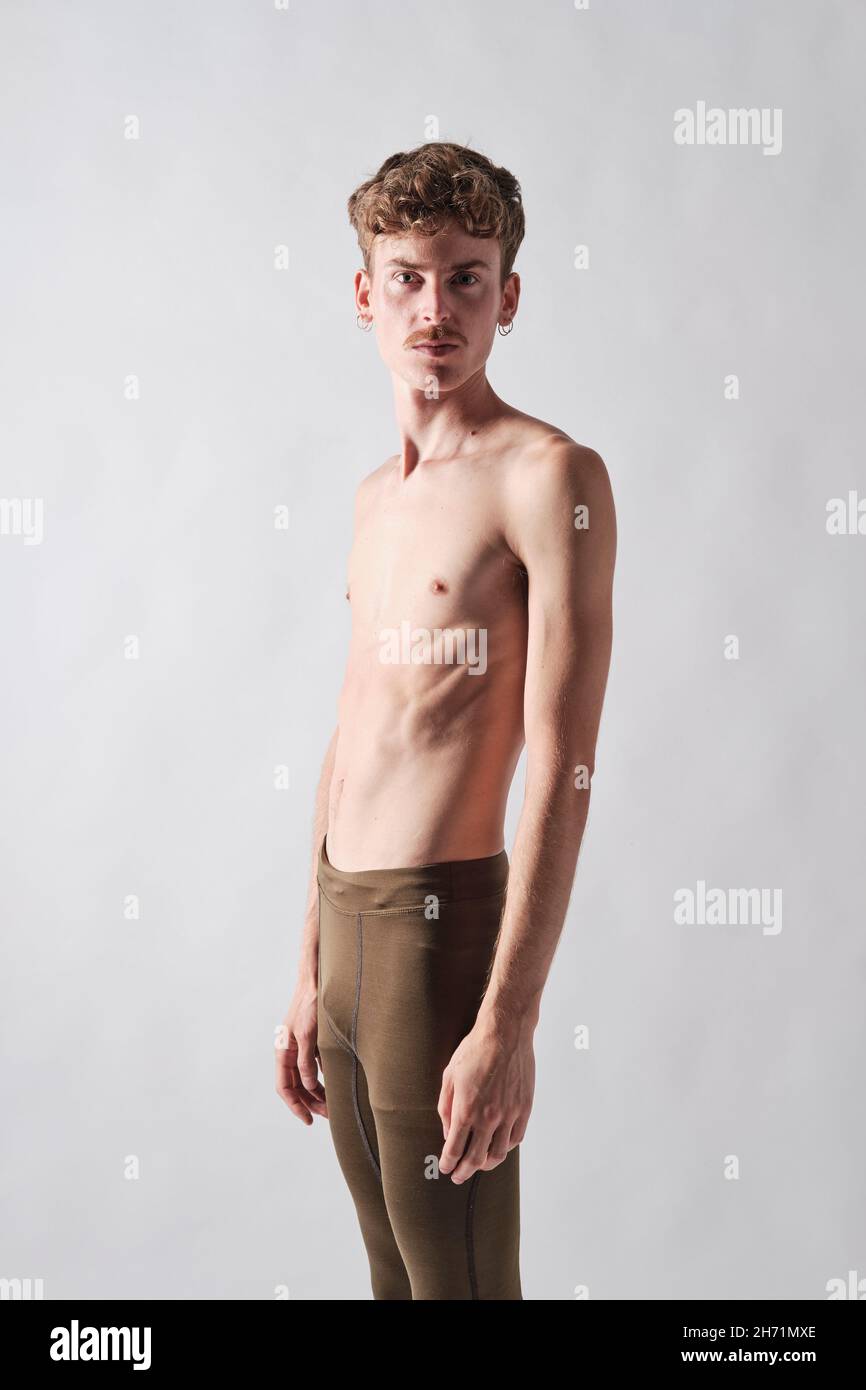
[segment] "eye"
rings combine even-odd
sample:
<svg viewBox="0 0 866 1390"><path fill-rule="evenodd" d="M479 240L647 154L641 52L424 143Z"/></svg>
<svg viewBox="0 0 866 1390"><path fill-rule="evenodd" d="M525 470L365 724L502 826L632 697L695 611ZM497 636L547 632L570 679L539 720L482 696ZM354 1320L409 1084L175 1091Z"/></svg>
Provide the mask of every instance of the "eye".
<svg viewBox="0 0 866 1390"><path fill-rule="evenodd" d="M406 275L410 277L411 280L412 276L412 273L407 271L402 272L398 272L396 278L399 282L400 276ZM406 281L402 281L401 283L406 283Z"/></svg>
<svg viewBox="0 0 866 1390"><path fill-rule="evenodd" d="M465 276L469 277L470 281L475 282L480 278L473 273L468 271L464 272L459 272L458 275L461 276Z"/></svg>

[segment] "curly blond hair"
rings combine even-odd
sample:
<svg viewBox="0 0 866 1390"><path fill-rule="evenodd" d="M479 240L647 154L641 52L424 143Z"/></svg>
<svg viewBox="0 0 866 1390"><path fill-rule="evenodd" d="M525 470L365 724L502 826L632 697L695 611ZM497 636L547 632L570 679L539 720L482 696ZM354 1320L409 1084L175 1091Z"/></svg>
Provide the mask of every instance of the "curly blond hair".
<svg viewBox="0 0 866 1390"><path fill-rule="evenodd" d="M366 272L371 275L373 241L378 234L414 233L424 235L435 234L452 217L468 234L482 238L499 237L501 248L501 278L503 284L511 272L516 254L524 235L525 224L520 185L509 171L492 163L487 157L465 146L444 142L427 142L408 152L396 153L385 160L375 175L360 185L348 199L348 216L357 236Z"/></svg>

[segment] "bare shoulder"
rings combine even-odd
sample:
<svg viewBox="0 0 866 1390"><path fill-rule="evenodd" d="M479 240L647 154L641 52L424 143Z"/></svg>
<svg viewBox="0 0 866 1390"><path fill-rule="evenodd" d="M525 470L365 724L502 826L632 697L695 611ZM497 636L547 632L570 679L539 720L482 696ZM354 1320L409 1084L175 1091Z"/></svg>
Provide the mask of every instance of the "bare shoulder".
<svg viewBox="0 0 866 1390"><path fill-rule="evenodd" d="M548 479L566 479L583 476L609 480L605 463L597 450L575 440L561 429L544 421L518 413L518 418L514 425L507 451L508 470L517 486L533 486Z"/></svg>
<svg viewBox="0 0 866 1390"><path fill-rule="evenodd" d="M556 517L574 516L573 526L580 523L579 509L586 508L595 516L596 534L615 531L615 514L611 483L606 463L597 450L572 438L562 430L529 416L521 416L517 421L513 437L506 452L504 497L509 528L514 536L542 526L552 538L551 521Z"/></svg>

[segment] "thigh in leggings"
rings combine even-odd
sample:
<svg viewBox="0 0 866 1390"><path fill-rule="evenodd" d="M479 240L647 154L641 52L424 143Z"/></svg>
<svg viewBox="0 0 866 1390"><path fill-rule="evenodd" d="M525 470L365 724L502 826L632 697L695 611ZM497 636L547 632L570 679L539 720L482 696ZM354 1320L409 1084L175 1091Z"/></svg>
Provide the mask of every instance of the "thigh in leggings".
<svg viewBox="0 0 866 1390"><path fill-rule="evenodd" d="M445 1137L437 1108L444 1070L458 1044L474 1024L495 949L507 880L507 856L406 869L344 873L329 865L324 841L319 858L320 899L318 1041L335 1153L354 1202L369 1261L374 1299L522 1300L519 1267L519 1145L500 1164L457 1185L437 1168Z"/></svg>

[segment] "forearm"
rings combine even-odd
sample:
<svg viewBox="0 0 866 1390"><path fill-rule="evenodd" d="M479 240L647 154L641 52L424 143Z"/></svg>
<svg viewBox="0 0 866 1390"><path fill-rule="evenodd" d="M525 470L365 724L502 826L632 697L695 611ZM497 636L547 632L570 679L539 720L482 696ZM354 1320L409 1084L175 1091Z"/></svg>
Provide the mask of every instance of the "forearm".
<svg viewBox="0 0 866 1390"><path fill-rule="evenodd" d="M591 773L591 759L574 747L567 758L561 745L552 740L546 751L537 747L527 772L525 797L511 858L505 907L487 988L478 1015L479 1024L493 1026L499 1031L534 1029L539 1017L541 998L565 918L589 808L590 789L588 776L576 787L575 768L583 765Z"/></svg>
<svg viewBox="0 0 866 1390"><path fill-rule="evenodd" d="M299 979L316 987L318 979L318 951L319 935L317 870L319 850L328 826L330 793L339 729L335 729L328 746L321 770L315 801L311 868L299 964Z"/></svg>

